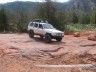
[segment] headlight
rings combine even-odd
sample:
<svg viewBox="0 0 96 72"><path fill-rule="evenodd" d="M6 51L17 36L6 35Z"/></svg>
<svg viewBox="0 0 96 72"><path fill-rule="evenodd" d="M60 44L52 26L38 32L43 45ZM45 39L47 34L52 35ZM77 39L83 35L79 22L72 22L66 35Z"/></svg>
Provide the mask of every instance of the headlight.
<svg viewBox="0 0 96 72"><path fill-rule="evenodd" d="M64 33L53 33L52 36L64 36Z"/></svg>
<svg viewBox="0 0 96 72"><path fill-rule="evenodd" d="M62 33L62 36L64 36L64 33Z"/></svg>

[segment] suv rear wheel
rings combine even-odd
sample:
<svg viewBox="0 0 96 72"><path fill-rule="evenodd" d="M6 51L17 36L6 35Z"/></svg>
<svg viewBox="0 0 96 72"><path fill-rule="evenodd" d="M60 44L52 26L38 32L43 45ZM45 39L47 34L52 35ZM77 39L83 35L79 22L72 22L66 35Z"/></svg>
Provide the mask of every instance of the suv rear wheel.
<svg viewBox="0 0 96 72"><path fill-rule="evenodd" d="M29 31L29 37L32 38L34 37L34 33L31 29L31 31Z"/></svg>
<svg viewBox="0 0 96 72"><path fill-rule="evenodd" d="M51 36L48 34L46 34L45 37L45 41L46 43L50 43L51 41Z"/></svg>
<svg viewBox="0 0 96 72"><path fill-rule="evenodd" d="M57 41L61 41L63 39L61 38L56 38Z"/></svg>

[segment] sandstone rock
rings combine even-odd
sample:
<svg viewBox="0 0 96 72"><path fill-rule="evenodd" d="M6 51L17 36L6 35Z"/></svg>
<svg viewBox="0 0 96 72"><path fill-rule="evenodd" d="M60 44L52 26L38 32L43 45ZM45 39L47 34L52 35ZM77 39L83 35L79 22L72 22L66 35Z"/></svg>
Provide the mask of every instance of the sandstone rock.
<svg viewBox="0 0 96 72"><path fill-rule="evenodd" d="M74 37L80 37L80 33L79 32L75 32L77 33L74 33Z"/></svg>
<svg viewBox="0 0 96 72"><path fill-rule="evenodd" d="M96 35L92 34L88 37L88 40L96 41Z"/></svg>

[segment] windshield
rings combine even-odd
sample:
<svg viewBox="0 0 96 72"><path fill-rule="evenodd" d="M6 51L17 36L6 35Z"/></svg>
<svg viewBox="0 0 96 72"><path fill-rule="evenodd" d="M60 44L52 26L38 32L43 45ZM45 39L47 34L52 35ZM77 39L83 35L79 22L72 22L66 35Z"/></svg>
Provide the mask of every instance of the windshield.
<svg viewBox="0 0 96 72"><path fill-rule="evenodd" d="M42 26L46 29L54 29L54 27L50 24L45 24Z"/></svg>

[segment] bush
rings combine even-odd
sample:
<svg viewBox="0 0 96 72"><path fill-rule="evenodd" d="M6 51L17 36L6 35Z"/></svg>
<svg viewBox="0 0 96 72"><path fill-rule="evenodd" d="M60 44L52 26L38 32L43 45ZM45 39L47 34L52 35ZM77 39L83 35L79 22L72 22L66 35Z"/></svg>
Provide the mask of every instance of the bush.
<svg viewBox="0 0 96 72"><path fill-rule="evenodd" d="M96 30L96 25L94 24L67 24L65 28L66 28L65 31L72 32L76 32L86 30Z"/></svg>

